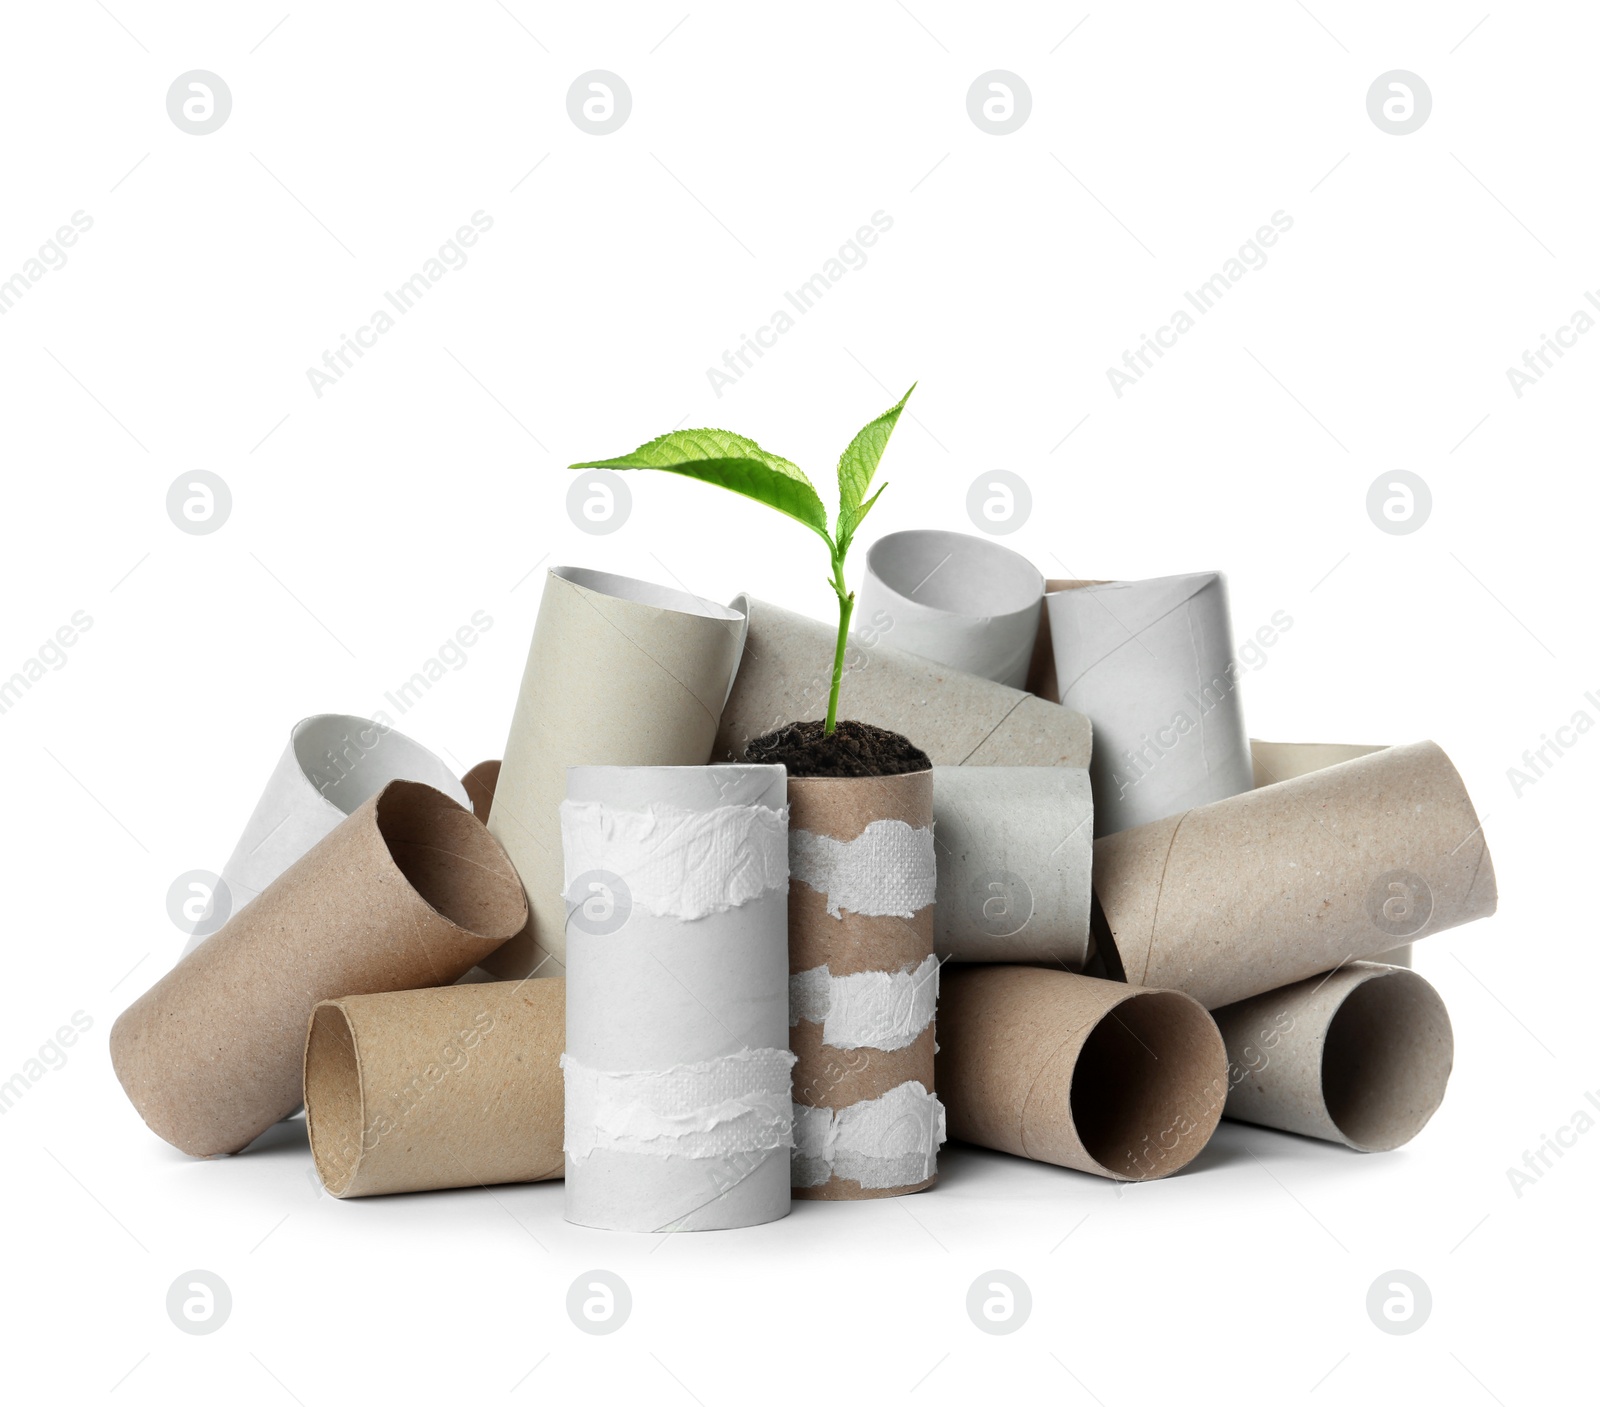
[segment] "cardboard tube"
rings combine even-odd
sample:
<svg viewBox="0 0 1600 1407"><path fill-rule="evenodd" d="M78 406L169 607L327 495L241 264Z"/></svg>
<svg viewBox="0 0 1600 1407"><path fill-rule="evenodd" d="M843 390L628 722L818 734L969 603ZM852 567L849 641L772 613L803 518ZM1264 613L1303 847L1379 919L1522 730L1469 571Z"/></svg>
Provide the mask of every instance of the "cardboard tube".
<svg viewBox="0 0 1600 1407"><path fill-rule="evenodd" d="M1226 1117L1344 1144L1359 1151L1387 1151L1401 1146L1419 1133L1442 1102L1454 1059L1451 1024L1441 997L1426 980L1405 968L1355 962L1332 973L1236 1003L1214 1013L1230 1057L1230 1088L1225 1109Z"/></svg>
<svg viewBox="0 0 1600 1407"><path fill-rule="evenodd" d="M868 627L853 632L842 681L839 717L867 722L902 734L924 751L935 765L1088 766L1090 750L1089 722L1082 715L1017 690L923 660L882 642ZM825 717L836 642L836 627L742 596L733 603L748 612L750 626L744 656L716 738L716 756L740 761L749 741L790 722Z"/></svg>
<svg viewBox="0 0 1600 1407"><path fill-rule="evenodd" d="M948 1106L951 1136L1009 1153L1122 1181L1155 1179L1180 1170L1200 1152L1220 1121L1227 1088L1227 1056L1211 1016L1189 996L1176 991L1133 988L1121 983L1021 965L947 969L940 1007L939 1089Z"/></svg>
<svg viewBox="0 0 1600 1407"><path fill-rule="evenodd" d="M316 1003L333 997L450 984L526 923L526 903L512 864L481 823L456 802L422 783L393 780L279 877L254 903L183 960L118 1018L109 1041L114 1068L131 1101L154 1132L186 1153L202 1157L235 1152L298 1106L302 1096L302 1054L307 1021Z"/></svg>
<svg viewBox="0 0 1600 1407"><path fill-rule="evenodd" d="M559 1065L565 1030L564 983L559 979L535 979L338 998L320 1003L313 1011L305 1044L304 1087L311 1151L324 1187L338 1198L542 1180L562 1177L562 1080Z"/></svg>
<svg viewBox="0 0 1600 1407"><path fill-rule="evenodd" d="M502 764L499 759L481 761L469 770L461 779L463 788L469 798L474 815L487 824L491 810Z"/></svg>
<svg viewBox="0 0 1600 1407"><path fill-rule="evenodd" d="M744 645L743 613L647 582L574 567L556 567L548 574L488 824L513 860L528 892L529 927L493 955L486 967L497 976L558 975L566 952L559 809L566 792L566 768L574 765L701 766L710 760L718 721Z"/></svg>
<svg viewBox="0 0 1600 1407"><path fill-rule="evenodd" d="M1088 772L1082 768L938 767L933 769L933 808L937 869L937 899L934 916L934 946L940 957L965 962L1037 962L1081 969L1088 959L1093 847L1093 808Z"/></svg>
<svg viewBox="0 0 1600 1407"><path fill-rule="evenodd" d="M943 1115L934 1096L934 1021L924 984L939 981L933 956L934 907L933 772L928 770L886 778L790 778L789 958L796 1137L793 1196L804 1199L849 1200L901 1195L931 1187L937 1179L936 1150L943 1137ZM801 1016L792 994L818 984L845 999L850 989L841 982L865 974L893 993L880 1013L882 1036L841 1047L827 1043L827 1022ZM830 1139L848 1142L851 1125L873 1123L879 1110L892 1114L846 1158L826 1155ZM903 1017L921 996L928 1019L909 1041ZM896 1143L896 1130L911 1137Z"/></svg>
<svg viewBox="0 0 1600 1407"><path fill-rule="evenodd" d="M786 823L782 766L573 767L561 827L567 902L567 1029L565 1069L566 1219L579 1225L633 1231L711 1230L758 1224L788 1215L791 1114L787 1038Z"/></svg>
<svg viewBox="0 0 1600 1407"><path fill-rule="evenodd" d="M1274 743L1252 738L1250 742L1255 789L1268 786L1383 750L1383 745L1359 745L1300 743ZM1412 967L1412 946L1406 943L1382 952L1384 964Z"/></svg>
<svg viewBox="0 0 1600 1407"><path fill-rule="evenodd" d="M1285 781L1383 750L1384 745L1359 745L1300 743L1275 743L1252 738L1250 742L1254 786L1258 788Z"/></svg>
<svg viewBox="0 0 1600 1407"><path fill-rule="evenodd" d="M1037 569L1025 558L990 539L944 531L918 530L894 533L877 540L867 552L865 574L856 609L858 625L910 654L1017 689L1024 687L1041 613L1044 581Z"/></svg>
<svg viewBox="0 0 1600 1407"><path fill-rule="evenodd" d="M445 763L411 739L384 724L349 715L318 714L298 722L221 874L221 892L213 898L212 914L189 935L182 953L188 955L351 813L393 779L424 782L464 805L469 804L466 792Z"/></svg>
<svg viewBox="0 0 1600 1407"><path fill-rule="evenodd" d="M1094 891L1106 922L1105 943L1130 983L1179 986L1213 1009L1493 913L1497 900L1493 867L1476 813L1459 776L1437 743L1423 742L1381 751L1096 841Z"/></svg>
<svg viewBox="0 0 1600 1407"><path fill-rule="evenodd" d="M1111 834L1250 789L1253 779L1239 690L1225 580L1220 573L1207 572L1147 580L1078 585L1046 596L1061 704L1087 714L1094 729L1093 781L1097 835Z"/></svg>

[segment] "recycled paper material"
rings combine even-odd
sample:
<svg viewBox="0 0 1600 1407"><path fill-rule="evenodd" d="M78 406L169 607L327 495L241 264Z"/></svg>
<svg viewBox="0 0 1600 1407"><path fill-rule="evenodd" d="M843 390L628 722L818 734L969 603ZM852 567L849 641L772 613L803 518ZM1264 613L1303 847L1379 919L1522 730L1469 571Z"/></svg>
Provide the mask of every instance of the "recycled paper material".
<svg viewBox="0 0 1600 1407"><path fill-rule="evenodd" d="M933 772L926 771L884 778L790 778L789 968L795 1005L790 1011L797 1135L793 1196L840 1201L922 1191L936 1180L936 1152L944 1134L944 1115L934 1095L935 1005L939 968L932 951L936 868L933 840Z"/></svg>
<svg viewBox="0 0 1600 1407"><path fill-rule="evenodd" d="M852 633L846 659L838 716L874 724L906 736L938 765L1088 766L1091 730L1083 715L1031 695L905 653L882 641L864 621ZM750 740L791 722L824 718L826 713L838 628L750 598L736 597L735 608L748 611L750 625L743 658L716 737L716 757L740 761Z"/></svg>
<svg viewBox="0 0 1600 1407"><path fill-rule="evenodd" d="M1274 743L1252 738L1250 742L1255 788L1267 786L1382 750L1383 745L1362 745L1299 743ZM1407 943L1382 952L1383 963L1408 967L1412 965L1412 946Z"/></svg>
<svg viewBox="0 0 1600 1407"><path fill-rule="evenodd" d="M556 567L548 575L491 810L489 827L511 855L529 895L529 928L495 954L486 966L500 977L560 974L565 948L559 808L566 794L566 768L591 764L655 766L700 765L709 762L718 721L744 645L743 613L650 583L580 568Z"/></svg>
<svg viewBox="0 0 1600 1407"><path fill-rule="evenodd" d="M1046 596L1060 702L1089 716L1094 730L1093 780L1097 834L1110 834L1246 790L1252 785L1251 762L1240 699L1225 581L1220 574L1207 572L1140 581L1082 584Z"/></svg>
<svg viewBox="0 0 1600 1407"><path fill-rule="evenodd" d="M1227 1088L1227 1057L1214 1021L1196 1001L1181 992L1140 988L1079 975L1021 965L947 968L940 1006L939 1088L952 1137L1021 1156L1119 1180L1148 1180L1176 1172L1199 1154L1221 1119Z"/></svg>
<svg viewBox="0 0 1600 1407"><path fill-rule="evenodd" d="M1040 618L1045 580L1026 558L990 539L944 531L918 530L894 533L877 540L866 553L866 571L856 608L862 626L897 648L917 656L1018 689L1024 688Z"/></svg>
<svg viewBox="0 0 1600 1407"><path fill-rule="evenodd" d="M501 767L500 759L479 762L462 777L462 785L469 798L474 814L482 821L487 823L492 806Z"/></svg>
<svg viewBox="0 0 1600 1407"><path fill-rule="evenodd" d="M469 796L443 761L392 727L356 716L321 714L302 719L292 730L289 741L220 877L232 913L237 913L347 816L389 782L400 778L426 783L466 806ZM215 928L207 927L190 934L182 955L195 950Z"/></svg>
<svg viewBox="0 0 1600 1407"><path fill-rule="evenodd" d="M1080 970L1089 957L1093 808L1088 772L1081 768L992 767L933 768L934 837L937 859L937 901L934 914L935 950L942 958L965 962L1004 961L1050 963Z"/></svg>
<svg viewBox="0 0 1600 1407"><path fill-rule="evenodd" d="M1493 913L1497 902L1493 867L1476 813L1458 774L1437 743L1424 742L1380 751L1096 841L1093 888L1108 927L1104 945L1130 983L1179 987L1214 1009Z"/></svg>
<svg viewBox="0 0 1600 1407"><path fill-rule="evenodd" d="M1284 781L1383 750L1383 745L1359 745L1304 743L1274 743L1252 738L1250 742L1254 786L1258 788Z"/></svg>
<svg viewBox="0 0 1600 1407"><path fill-rule="evenodd" d="M565 1029L564 982L541 978L347 997L321 1002L312 1013L305 1049L305 1100L312 1155L326 1189L339 1198L543 1180L562 1177L563 1091L559 1064Z"/></svg>
<svg viewBox="0 0 1600 1407"><path fill-rule="evenodd" d="M237 1151L299 1105L302 1095L302 1057L308 1018L317 1003L330 998L450 984L526 923L526 903L515 870L482 823L450 798L421 783L392 780L119 1016L110 1039L112 1062L128 1096L153 1131L186 1153L201 1157Z"/></svg>
<svg viewBox="0 0 1600 1407"><path fill-rule="evenodd" d="M1420 1131L1442 1102L1453 1061L1453 1032L1443 1001L1426 980L1405 968L1358 962L1333 972L1239 1002L1213 1013L1228 1048L1231 1087L1224 1110L1227 1117L1340 1143L1362 1151L1386 1151L1406 1143Z"/></svg>
<svg viewBox="0 0 1600 1407"><path fill-rule="evenodd" d="M567 926L567 1027L565 1073L566 1219L583 1226L636 1231L709 1230L763 1223L788 1214L792 1116L788 1041L787 866L784 862L785 771L781 766L583 767L572 767L561 817ZM771 851L772 823L781 825L776 858Z"/></svg>

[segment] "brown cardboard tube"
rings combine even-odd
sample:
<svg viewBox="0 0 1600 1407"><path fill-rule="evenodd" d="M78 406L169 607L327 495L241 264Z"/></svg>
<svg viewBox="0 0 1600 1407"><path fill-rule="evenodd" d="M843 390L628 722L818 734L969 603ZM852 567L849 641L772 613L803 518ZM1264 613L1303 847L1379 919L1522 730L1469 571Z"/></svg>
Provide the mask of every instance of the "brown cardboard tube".
<svg viewBox="0 0 1600 1407"><path fill-rule="evenodd" d="M1000 965L946 969L940 1003L937 1077L953 1137L1020 1156L1124 1181L1149 1180L1178 1171L1200 1152L1221 1119L1227 1084L1227 1058L1217 1027L1203 1007L1182 992L1131 988L1125 984L1031 967Z"/></svg>
<svg viewBox="0 0 1600 1407"><path fill-rule="evenodd" d="M1057 766L1087 767L1091 748L1090 721L1081 714L1019 690L925 660L888 645L869 620L857 618L846 655L838 716L875 724L908 737L938 765ZM837 634L836 627L742 595L733 606L748 611L749 629L744 654L717 733L715 757L741 761L750 740L793 721L823 718L826 710Z"/></svg>
<svg viewBox="0 0 1600 1407"><path fill-rule="evenodd" d="M1494 870L1477 816L1457 771L1436 743L1424 742L1390 748L1096 840L1093 885L1122 971L1132 984L1177 986L1215 1009L1495 912Z"/></svg>
<svg viewBox="0 0 1600 1407"><path fill-rule="evenodd" d="M358 809L118 1017L110 1038L112 1062L130 1100L154 1132L188 1154L205 1157L237 1151L300 1104L303 1046L307 1020L317 1002L333 997L450 984L524 925L528 908L516 871L480 821L450 798L419 782L393 781Z"/></svg>
<svg viewBox="0 0 1600 1407"><path fill-rule="evenodd" d="M346 997L320 1003L312 1013L305 1047L304 1086L311 1151L324 1186L338 1198L542 1180L562 1177L563 1085L559 1062L565 1031L565 983L558 977Z"/></svg>
<svg viewBox="0 0 1600 1407"><path fill-rule="evenodd" d="M936 865L933 841L933 772L925 771L886 777L788 779L790 839L789 923L790 1045L798 1058L791 1077L797 1124L791 1195L798 1199L851 1200L895 1196L923 1190L936 1182L936 1151L944 1135L934 1090L934 1014L939 968L932 955ZM843 1151L829 1155L831 1126ZM862 998L863 986L878 986L877 1000Z"/></svg>
<svg viewBox="0 0 1600 1407"><path fill-rule="evenodd" d="M1268 786L1383 750L1384 745L1363 745L1273 742L1252 738L1250 744L1255 788ZM1411 944L1407 943L1384 951L1381 956L1385 964L1409 967L1413 965Z"/></svg>
<svg viewBox="0 0 1600 1407"><path fill-rule="evenodd" d="M502 764L499 759L481 761L470 769L460 780L471 802L474 815L481 821L487 823L492 806Z"/></svg>
<svg viewBox="0 0 1600 1407"><path fill-rule="evenodd" d="M1388 1151L1408 1142L1422 1129L1442 1102L1453 1062L1453 1031L1442 999L1426 980L1406 968L1355 962L1326 977L1314 978L1228 1006L1214 1013L1230 1060L1230 1089L1225 1108L1226 1117L1344 1144L1360 1151Z"/></svg>

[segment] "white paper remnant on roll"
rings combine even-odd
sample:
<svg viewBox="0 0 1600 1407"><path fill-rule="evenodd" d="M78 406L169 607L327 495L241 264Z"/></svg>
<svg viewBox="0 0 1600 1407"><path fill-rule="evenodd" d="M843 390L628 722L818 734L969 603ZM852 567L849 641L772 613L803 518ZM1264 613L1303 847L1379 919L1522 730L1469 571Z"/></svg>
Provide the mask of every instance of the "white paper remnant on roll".
<svg viewBox="0 0 1600 1407"><path fill-rule="evenodd" d="M789 832L790 876L825 896L829 913L837 918L845 908L857 914L908 918L934 900L936 879L932 828L913 827L898 819L874 820L854 839L846 842L798 828Z"/></svg>
<svg viewBox="0 0 1600 1407"><path fill-rule="evenodd" d="M855 1180L864 1189L896 1188L924 1181L935 1173L937 1151L946 1138L945 1112L939 1100L918 1081L908 1081L877 1097L836 1110L795 1104L792 1176L795 1187L820 1186L834 1176Z"/></svg>
<svg viewBox="0 0 1600 1407"><path fill-rule="evenodd" d="M790 976L790 1025L807 1020L823 1025L822 1040L827 1046L842 1050L870 1048L886 1051L900 1050L912 1044L934 1019L937 1004L939 959L931 954L915 967L896 973L872 970L835 976L823 965Z"/></svg>

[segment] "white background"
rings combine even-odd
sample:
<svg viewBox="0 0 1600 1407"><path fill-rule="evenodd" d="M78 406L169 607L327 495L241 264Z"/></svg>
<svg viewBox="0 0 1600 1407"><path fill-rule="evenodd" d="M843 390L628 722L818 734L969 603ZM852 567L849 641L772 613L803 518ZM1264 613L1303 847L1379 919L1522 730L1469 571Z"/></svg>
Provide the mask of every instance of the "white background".
<svg viewBox="0 0 1600 1407"><path fill-rule="evenodd" d="M0 722L5 762L9 978L0 988L3 1076L81 1010L91 1032L4 1114L6 1372L36 1400L335 1402L426 1399L998 1402L1030 1392L1073 1403L1551 1401L1591 1334L1597 1130L1517 1197L1506 1173L1598 1088L1592 901L1595 732L1517 796L1506 771L1600 687L1593 622L1595 334L1517 398L1505 372L1598 288L1593 60L1600 27L1588 6L1455 4L1011 5L554 6L174 6L117 0L6 9L4 279L80 209L94 227L0 319L6 510L0 674L17 669L79 609L94 625ZM1241 640L1283 609L1295 622L1243 684L1255 736L1367 743L1437 738L1458 764L1483 816L1503 895L1499 917L1429 940L1417 962L1451 1007L1458 1063L1444 1108L1410 1148L1376 1157L1229 1123L1183 1176L1131 1189L992 1153L950 1149L935 1193L856 1205L804 1204L772 1227L660 1241L565 1226L559 1184L340 1203L317 1192L299 1125L232 1161L192 1163L151 1136L121 1094L104 1051L113 1018L182 948L164 899L180 872L221 867L293 720L320 710L370 713L480 609L494 626L398 726L463 767L501 751L546 566L566 561L827 614L822 548L795 524L701 486L635 475L632 519L609 538L582 534L565 514L566 463L621 452L682 422L740 429L830 481L838 449L915 379L921 383L883 464L889 486L865 537L913 525L966 529L965 492L979 472L1007 467L1032 486L1033 517L1008 541L1053 575L1128 577L1225 569ZM1105 373L1280 209L1293 230L1120 400ZM880 209L894 228L720 400L705 373ZM493 230L320 399L305 374L480 209ZM581 1335L564 1312L568 1284L595 1266L628 1280L633 1317L612 1337ZM969 1283L997 1267L1029 1282L1033 1318L1010 1337L979 1334L964 1310ZM179 1334L164 1310L169 1283L201 1267L232 1287L232 1318L210 1337ZM1428 1281L1433 1317L1409 1337L1380 1334L1364 1309L1368 1285L1396 1267ZM1432 518L1414 535L1385 535L1366 515L1368 485L1402 467L1432 486ZM1399 67L1426 79L1434 111L1409 137L1380 132L1365 110L1372 80ZM197 67L226 79L234 110L210 136L180 132L164 108L172 80ZM232 516L211 536L182 534L165 513L168 485L203 468L231 486ZM596 138L567 117L568 85L596 67L624 77L634 105L620 131ZM1009 137L979 131L965 105L973 78L999 67L1026 80L1033 112Z"/></svg>

